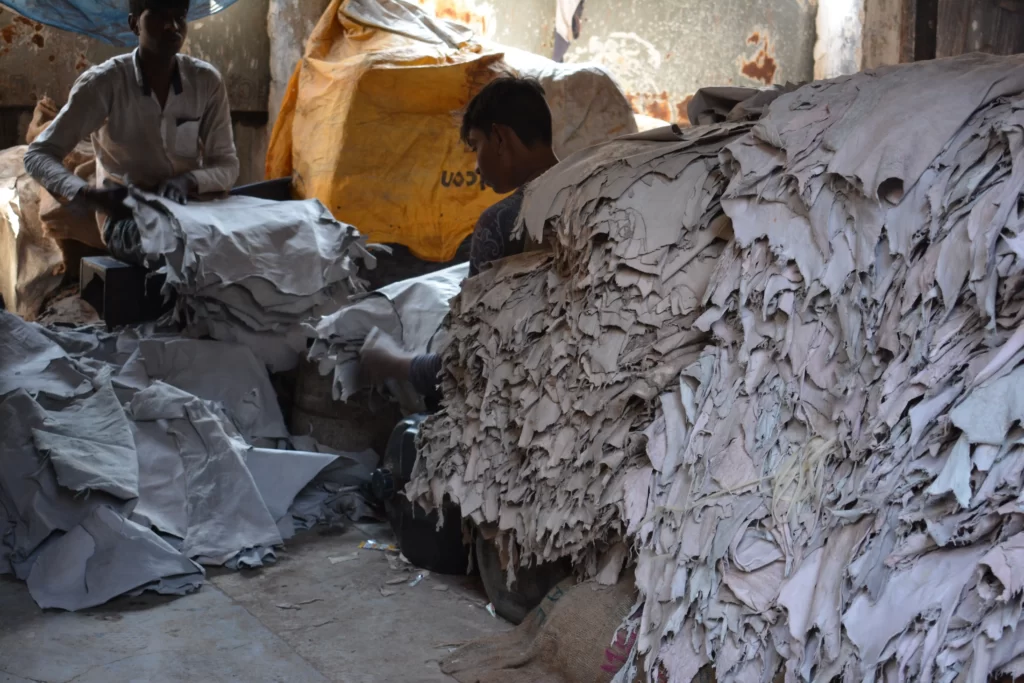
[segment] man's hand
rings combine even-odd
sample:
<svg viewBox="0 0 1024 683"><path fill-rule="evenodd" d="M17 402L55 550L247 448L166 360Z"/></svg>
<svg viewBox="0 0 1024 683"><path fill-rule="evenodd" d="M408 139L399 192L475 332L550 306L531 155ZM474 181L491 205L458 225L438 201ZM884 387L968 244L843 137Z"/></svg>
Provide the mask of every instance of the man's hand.
<svg viewBox="0 0 1024 683"><path fill-rule="evenodd" d="M388 335L379 333L371 333L360 352L360 376L363 384L379 384L389 379L408 380L412 360L414 356L400 348Z"/></svg>
<svg viewBox="0 0 1024 683"><path fill-rule="evenodd" d="M187 204L189 196L197 190L197 184L191 174L186 173L166 181L156 190L158 195L177 203L182 204Z"/></svg>
<svg viewBox="0 0 1024 683"><path fill-rule="evenodd" d="M84 202L92 209L101 211L110 215L116 215L126 210L124 202L128 195L128 188L120 186L115 187L93 188L85 188L80 190L76 198Z"/></svg>

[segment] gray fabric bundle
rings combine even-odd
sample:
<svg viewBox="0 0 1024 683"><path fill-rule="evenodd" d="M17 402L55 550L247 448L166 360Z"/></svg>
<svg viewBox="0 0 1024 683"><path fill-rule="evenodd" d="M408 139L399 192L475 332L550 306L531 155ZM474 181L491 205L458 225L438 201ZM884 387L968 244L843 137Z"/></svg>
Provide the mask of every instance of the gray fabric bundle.
<svg viewBox="0 0 1024 683"><path fill-rule="evenodd" d="M894 67L809 85L779 97L752 129L724 142L707 178L721 178L720 202L736 237L721 253L706 288L666 280L671 255L648 260L650 226L676 225L707 190L707 182L688 181L666 202L647 198L671 173L641 181L647 172L617 141L568 160L552 173L576 174L568 183L537 183L524 202L524 224L535 235L553 228L554 255L522 257L470 282L454 307L445 383L447 410L424 428L422 465L409 489L416 500L435 506L447 492L474 520L497 523L510 542L510 570L526 559L571 556L584 572L607 576L615 540L624 537L637 555L636 647L617 681L631 681L637 667L686 683L709 663L718 681L770 681L781 669L787 681L985 681L993 673L1024 675L1022 594L1024 590L1024 403L1018 397L1024 370L1024 57L972 56ZM637 302L697 291L695 304L663 320L649 314L652 338L665 341L666 325L679 324L678 342L629 346L606 326ZM680 231L666 240L668 254L694 242L693 232ZM672 352L682 364L650 380ZM691 137L721 134L715 126L688 130ZM625 350L641 350L635 365L623 364ZM629 211L607 197L632 197Z"/></svg>
<svg viewBox="0 0 1024 683"><path fill-rule="evenodd" d="M749 124L728 124L706 129L657 131L653 137L638 136L576 153L529 187L521 218L526 230L553 226L554 254L535 252L508 259L465 283L445 327L444 412L430 418L421 429L421 452L407 495L428 506L437 506L449 495L474 522L497 526L499 542L510 549L509 576L522 564L568 556L594 574L607 563L606 579L613 583L622 564L623 512L630 477L645 461L641 432L653 417L653 400L699 355L707 335L691 330L704 290L729 235L718 199L726 184L717 160L724 145L749 129Z"/></svg>
<svg viewBox="0 0 1024 683"><path fill-rule="evenodd" d="M643 595L638 644L650 671L663 666L672 680L687 681L709 660L719 681L763 681L782 666L787 680L986 681L992 673L1024 674L1021 603L1024 518L1019 391L1024 361L1024 262L1020 241L1024 223L1024 58L969 57L890 68L809 86L779 98L749 136L728 146L723 159L732 179L722 204L733 222L737 243L725 252L707 293L701 324L715 339L662 403L686 406L682 414L664 408L649 430L679 437L649 439L650 474L628 522L640 551L636 579Z"/></svg>
<svg viewBox="0 0 1024 683"><path fill-rule="evenodd" d="M468 273L468 264L462 264L439 271L391 284L369 293L354 295L349 304L311 323L308 331L315 340L309 351L309 359L317 361L321 375L333 374L332 394L336 400L347 400L360 389L359 372L360 351L373 332L386 335L405 351L423 354L430 349L436 333L448 311L450 299L457 294ZM415 402L410 392L395 386L395 392L409 403Z"/></svg>
<svg viewBox="0 0 1024 683"><path fill-rule="evenodd" d="M190 334L243 344L275 372L294 368L307 343L302 325L307 319L332 312L365 287L357 277L357 258L372 268L376 261L364 248L358 232L351 226L338 222L318 200L280 202L242 197L181 205L134 190L128 202L141 232L143 250L151 262L163 262L167 285L178 292L179 313Z"/></svg>
<svg viewBox="0 0 1024 683"><path fill-rule="evenodd" d="M244 345L131 331L116 336L93 330L48 329L0 311L0 571L27 581L30 593L40 606L74 610L97 606L117 596L147 590L178 595L196 590L204 580L201 564L251 568L274 558L274 549L298 530L321 521L337 522L369 513L357 487L368 482L377 455L335 453L306 437L289 437L264 365Z"/></svg>

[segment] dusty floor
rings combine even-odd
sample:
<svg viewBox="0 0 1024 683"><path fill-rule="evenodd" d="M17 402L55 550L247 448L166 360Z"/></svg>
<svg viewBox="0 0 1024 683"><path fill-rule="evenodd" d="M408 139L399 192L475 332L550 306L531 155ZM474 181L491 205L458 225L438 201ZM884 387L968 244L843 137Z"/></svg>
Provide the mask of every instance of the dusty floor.
<svg viewBox="0 0 1024 683"><path fill-rule="evenodd" d="M99 609L73 613L40 610L31 599L23 583L0 577L0 683L75 683L262 681L368 683L452 681L438 670L438 661L460 642L511 628L485 611L486 599L477 579L431 575L414 588L407 585L417 572L392 571L383 552L357 549L367 539L390 540L387 525L359 525L343 531L310 531L290 541L276 564L251 572L211 571L200 592L173 600L151 595L119 599Z"/></svg>

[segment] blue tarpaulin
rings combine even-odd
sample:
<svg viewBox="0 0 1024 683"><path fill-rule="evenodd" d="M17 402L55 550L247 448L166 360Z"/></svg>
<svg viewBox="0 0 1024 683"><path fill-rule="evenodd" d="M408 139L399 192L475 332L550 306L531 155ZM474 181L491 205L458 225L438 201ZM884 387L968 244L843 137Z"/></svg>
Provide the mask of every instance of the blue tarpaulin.
<svg viewBox="0 0 1024 683"><path fill-rule="evenodd" d="M117 46L132 46L137 44L137 37L129 30L127 22L129 0L0 0L0 4L31 20L57 28L93 37ZM189 15L189 21L198 20L220 11L238 0L192 0Z"/></svg>

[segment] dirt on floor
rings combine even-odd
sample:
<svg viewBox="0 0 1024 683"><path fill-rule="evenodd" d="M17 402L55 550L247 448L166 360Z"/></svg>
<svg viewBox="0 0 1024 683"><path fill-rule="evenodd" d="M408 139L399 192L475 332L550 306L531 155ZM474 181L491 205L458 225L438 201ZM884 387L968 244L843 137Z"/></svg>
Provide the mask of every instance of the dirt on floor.
<svg viewBox="0 0 1024 683"><path fill-rule="evenodd" d="M253 571L209 570L207 583L196 594L171 599L146 593L136 598L122 598L97 609L76 613L39 610L22 582L0 577L0 683L66 683L148 681L261 681L365 683L393 682L426 683L452 681L438 670L438 662L455 647L470 640L512 628L486 611L487 600L477 578L430 575L411 585L422 572L389 558L386 552L358 548L365 539L393 542L387 525L355 525L343 531L313 530L290 540L275 564Z"/></svg>
<svg viewBox="0 0 1024 683"><path fill-rule="evenodd" d="M64 287L53 294L46 302L36 320L41 325L88 325L102 323L101 318L93 307L80 298L80 288L76 283Z"/></svg>

